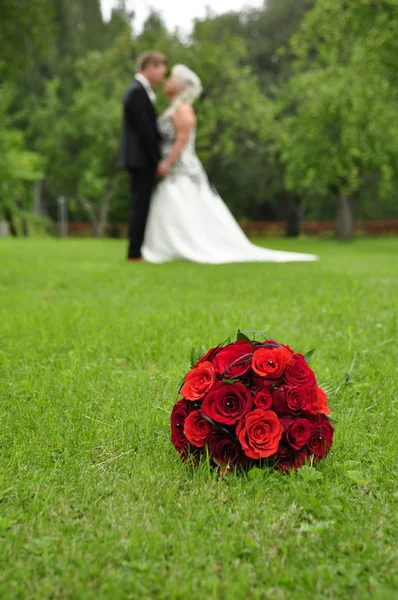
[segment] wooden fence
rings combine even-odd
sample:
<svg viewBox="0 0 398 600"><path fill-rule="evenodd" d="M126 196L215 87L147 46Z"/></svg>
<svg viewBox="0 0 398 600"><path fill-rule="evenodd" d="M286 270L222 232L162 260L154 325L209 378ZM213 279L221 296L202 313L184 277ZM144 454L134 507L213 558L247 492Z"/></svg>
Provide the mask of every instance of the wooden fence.
<svg viewBox="0 0 398 600"><path fill-rule="evenodd" d="M286 226L285 222L273 221L260 221L258 222L245 222L241 223L241 227L249 237L255 238L278 237L284 236ZM355 231L356 235L371 236L398 235L398 220L386 220L370 221L358 220L355 224ZM302 234L309 236L333 236L335 232L335 221L309 221L303 222L301 228ZM71 222L69 225L69 235L74 236L89 237L93 235L93 226L89 223L77 223ZM121 238L126 238L128 229L127 224L116 224L106 226L106 234L108 237Z"/></svg>

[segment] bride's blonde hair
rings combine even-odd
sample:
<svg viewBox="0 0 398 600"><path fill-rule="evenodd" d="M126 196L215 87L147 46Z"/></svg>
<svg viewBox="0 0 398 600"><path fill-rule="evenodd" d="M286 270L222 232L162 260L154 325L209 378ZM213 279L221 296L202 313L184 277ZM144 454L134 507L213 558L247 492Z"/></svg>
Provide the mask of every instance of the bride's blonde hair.
<svg viewBox="0 0 398 600"><path fill-rule="evenodd" d="M203 90L200 78L190 69L186 65L178 64L172 68L172 73L176 78L181 88L181 90L177 97L182 101L189 104L193 104L196 99L199 98Z"/></svg>
<svg viewBox="0 0 398 600"><path fill-rule="evenodd" d="M171 73L177 80L180 90L167 110L166 113L170 115L181 104L185 103L191 105L199 98L203 90L200 78L190 69L186 65L178 64L172 68Z"/></svg>

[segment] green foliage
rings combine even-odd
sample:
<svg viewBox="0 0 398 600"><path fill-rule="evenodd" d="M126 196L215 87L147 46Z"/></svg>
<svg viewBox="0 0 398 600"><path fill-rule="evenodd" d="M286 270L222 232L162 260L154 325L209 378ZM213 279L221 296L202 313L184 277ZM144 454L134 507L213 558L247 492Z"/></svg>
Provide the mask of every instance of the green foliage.
<svg viewBox="0 0 398 600"><path fill-rule="evenodd" d="M363 94L364 77L356 68L351 70L338 66L327 69L315 69L297 76L290 81L286 94L288 104L296 102L296 112L285 117L281 125L281 156L286 165L286 181L290 189L306 190L315 187L321 192L326 193L331 185L346 193L351 194L357 191L365 179L375 172L379 174L378 183L379 193L388 197L394 190L398 141L398 129L395 125L398 115L395 103L397 96L389 85L383 86L384 81L380 76L368 74L366 79L369 87Z"/></svg>
<svg viewBox="0 0 398 600"><path fill-rule="evenodd" d="M11 86L0 86L0 213L1 217L14 215L17 210L26 210L33 197L33 184L42 178L45 162L43 157L36 153L28 151L22 131L15 127L12 120L8 114L9 107L13 100L14 92Z"/></svg>
<svg viewBox="0 0 398 600"><path fill-rule="evenodd" d="M190 366L192 370L194 367L200 359L204 356L206 352L202 346L198 347L200 348L194 348L194 346L191 350L190 357Z"/></svg>
<svg viewBox="0 0 398 600"><path fill-rule="evenodd" d="M315 352L315 347L304 354L304 358L308 364L310 363L313 356Z"/></svg>
<svg viewBox="0 0 398 600"><path fill-rule="evenodd" d="M198 105L198 113L200 121L198 147L203 160L207 161L212 157L221 155L225 157L232 156L243 143L247 153L252 156L255 145L268 137L273 121L273 105L260 92L257 79L249 66L242 67L241 62L246 55L245 47L242 41L225 32L222 42L211 42L215 25L210 21L197 23L191 44L184 51L186 60L201 77L204 88L204 93Z"/></svg>
<svg viewBox="0 0 398 600"><path fill-rule="evenodd" d="M249 65L242 64L247 60L247 50L243 40L224 30L220 34L217 21L207 20L196 25L193 37L181 60L188 62L201 76L204 86L204 93L197 105L199 123L198 132L198 152L208 171L210 179L222 196L233 209L236 215L241 217L253 213L257 205L271 201L269 190L272 186L267 178L265 167L272 159L273 136L275 131L274 120L275 109L272 101L261 93L257 76Z"/></svg>
<svg viewBox="0 0 398 600"><path fill-rule="evenodd" d="M1 49L0 64L0 80L20 80L26 65L29 69L46 54L48 50L49 39L52 34L52 2L40 0L1 0L0 13L0 45Z"/></svg>
<svg viewBox="0 0 398 600"><path fill-rule="evenodd" d="M333 241L300 240L272 242L273 248L319 253L319 264L265 264L210 266L177 262L169 265L129 264L124 259L125 241L62 240L2 240L0 246L0 416L2 427L0 450L1 509L0 522L0 597L5 600L96 599L292 600L389 600L395 597L398 584L396 459L398 263L390 258L398 254L398 239L359 241L344 247ZM209 349L239 327L255 327L298 350L317 346L313 367L321 385L327 389L336 429L334 447L325 461L287 476L261 469L246 476L233 473L221 480L204 463L196 470L182 463L170 441L169 414L177 396L181 374L188 371L190 347L202 343ZM351 372L352 384L344 386L344 376L357 356Z"/></svg>
<svg viewBox="0 0 398 600"><path fill-rule="evenodd" d="M238 329L237 336L237 341L244 341L249 343L252 344L252 340L246 335L246 333Z"/></svg>
<svg viewBox="0 0 398 600"><path fill-rule="evenodd" d="M123 94L127 69L125 62L121 59L128 51L130 44L127 36L122 36L112 49L104 53L92 52L75 64L76 87L67 106L64 105L61 93L61 82L55 79L49 82L42 105L36 112L32 125L37 137L37 146L46 156L50 157L47 171L48 183L54 196L61 193L78 200L92 222L97 222L99 218L98 211L104 201L108 203L118 185L120 177L116 167L116 163L120 132L121 99ZM43 135L48 122L54 123L54 127Z"/></svg>
<svg viewBox="0 0 398 600"><path fill-rule="evenodd" d="M332 187L344 194L353 195L373 178L374 189L383 198L390 198L397 185L398 143L398 80L396 76L398 41L398 5L391 1L377 3L370 0L357 0L347 3L342 0L319 1L305 19L300 33L293 39L292 46L298 57L296 68L299 72L286 83L281 111L285 114L281 126L281 145L282 159L286 166L286 181L289 188L302 190L315 189L326 195Z"/></svg>
<svg viewBox="0 0 398 600"><path fill-rule="evenodd" d="M78 58L84 57L89 51L104 50L108 47L107 32L106 27L102 20L100 5L100 0L53 0L54 8L53 28L54 50L52 58L46 66L52 76L61 77L63 82L63 93L66 97L73 88L76 81L74 76L75 62Z"/></svg>
<svg viewBox="0 0 398 600"><path fill-rule="evenodd" d="M231 116L232 128L227 134L233 142L233 152L227 153L223 150L209 155L206 165L211 179L221 195L239 218L267 220L286 218L291 198L284 184L284 173L279 154L279 131L276 117L278 106L273 99L278 96L281 83L290 76L292 56L287 47L291 35L298 30L302 16L313 4L312 0L297 2L293 0L279 0L275 2L269 2L261 9L248 10L242 13L230 13L206 20L200 27L206 27L205 49L215 42L221 48L227 38L241 43L241 51L235 62L238 75L246 68L256 83L256 92L241 78L240 83L246 91L247 118L241 121ZM224 96L220 85L220 95L226 100L235 96L234 88ZM217 64L222 68L224 59L220 56ZM223 56L229 56L229 51L225 50ZM213 79L214 85L218 87L217 80ZM239 119L244 113L238 112ZM258 94L258 88L264 93Z"/></svg>

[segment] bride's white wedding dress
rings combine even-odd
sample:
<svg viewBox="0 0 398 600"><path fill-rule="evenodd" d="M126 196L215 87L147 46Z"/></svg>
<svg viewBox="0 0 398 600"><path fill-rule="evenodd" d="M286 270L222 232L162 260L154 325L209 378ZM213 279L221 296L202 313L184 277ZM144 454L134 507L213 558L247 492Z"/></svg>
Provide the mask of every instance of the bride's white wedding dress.
<svg viewBox="0 0 398 600"><path fill-rule="evenodd" d="M238 262L272 262L313 261L318 259L313 255L279 251L266 249L251 244L221 198L211 188L204 169L195 152L195 131L194 129L179 159L168 176L160 182L155 191L151 203L142 250L142 257L148 262L161 263L177 259L183 259L199 263L218 264ZM175 139L175 129L172 120L164 113L159 119L159 128L162 139L162 157L168 156Z"/></svg>

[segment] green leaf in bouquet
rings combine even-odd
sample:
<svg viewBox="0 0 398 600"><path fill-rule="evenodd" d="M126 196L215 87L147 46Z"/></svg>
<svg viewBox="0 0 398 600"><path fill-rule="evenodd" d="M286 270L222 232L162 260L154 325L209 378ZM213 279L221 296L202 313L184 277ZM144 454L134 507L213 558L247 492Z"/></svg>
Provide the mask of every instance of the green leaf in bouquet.
<svg viewBox="0 0 398 600"><path fill-rule="evenodd" d="M199 360L204 356L206 352L202 346L198 347L200 348L194 348L194 347L191 349L190 360L191 369L193 369Z"/></svg>
<svg viewBox="0 0 398 600"><path fill-rule="evenodd" d="M195 356L196 358L196 351L194 347L192 347L190 355L190 365L191 369L193 369L196 363Z"/></svg>
<svg viewBox="0 0 398 600"><path fill-rule="evenodd" d="M258 336L262 338L263 338L264 341L267 341L271 339L270 337L264 334L264 333L257 330L251 329L246 329L242 331L241 332L241 333L248 334L253 334L253 336Z"/></svg>
<svg viewBox="0 0 398 600"><path fill-rule="evenodd" d="M315 347L304 354L304 358L307 363L309 364L315 351Z"/></svg>
<svg viewBox="0 0 398 600"><path fill-rule="evenodd" d="M249 339L247 335L240 330L238 328L237 337L237 341L245 341L251 344L252 345L253 341Z"/></svg>
<svg viewBox="0 0 398 600"><path fill-rule="evenodd" d="M198 358L197 360L200 360L206 354L206 350L202 347L204 346L200 346L197 350L197 354Z"/></svg>

